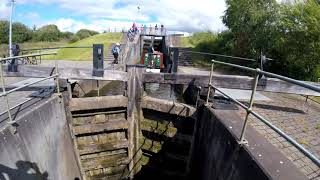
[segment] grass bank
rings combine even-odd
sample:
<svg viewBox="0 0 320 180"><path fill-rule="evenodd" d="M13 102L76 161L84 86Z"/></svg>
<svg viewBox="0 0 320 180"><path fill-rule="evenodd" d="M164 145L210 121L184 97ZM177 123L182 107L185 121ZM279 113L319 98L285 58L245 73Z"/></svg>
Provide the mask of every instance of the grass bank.
<svg viewBox="0 0 320 180"><path fill-rule="evenodd" d="M71 44L68 44L68 46L91 46L94 44L104 44L104 47L105 57L109 50L110 49L108 49L111 44L114 43L120 42L122 37L122 33L103 33L105 34L100 34L86 38ZM92 48L81 48L79 49L63 49L59 50L57 55L53 56L47 56L43 57L43 59L52 60L72 60L81 61L92 60Z"/></svg>

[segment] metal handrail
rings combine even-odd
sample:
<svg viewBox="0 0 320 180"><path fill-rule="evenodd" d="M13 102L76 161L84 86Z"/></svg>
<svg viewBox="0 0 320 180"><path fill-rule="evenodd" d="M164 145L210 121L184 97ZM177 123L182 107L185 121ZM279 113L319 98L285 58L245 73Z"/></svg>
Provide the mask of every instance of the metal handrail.
<svg viewBox="0 0 320 180"><path fill-rule="evenodd" d="M229 66L252 72L254 72L271 77L277 78L284 81L301 86L308 89L315 91L320 93L320 87L315 86L301 81L290 78L276 74L265 71L259 70L261 69L256 69L243 66L229 63L224 62L220 61L212 60L212 63L215 63Z"/></svg>
<svg viewBox="0 0 320 180"><path fill-rule="evenodd" d="M21 86L8 91L6 91L5 86L4 78L3 73L2 66L0 63L0 77L2 88L3 93L0 94L0 97L4 97L6 102L7 110L6 110L8 114L9 120L8 124L10 124L12 128L13 133L16 133L16 121L12 119L11 113L10 111L11 109L9 104L8 95L23 88L27 87L40 82L46 81L46 80L55 78L56 85L58 95L61 96L60 92L59 83L59 74L58 70L57 61L55 65L55 72L57 73L48 77L42 78L40 79ZM14 59L18 57L18 56L14 57L10 57L9 59ZM9 58L4 58L7 59Z"/></svg>
<svg viewBox="0 0 320 180"><path fill-rule="evenodd" d="M3 61L5 61L15 59L29 57L41 56L46 55L54 55L58 54L55 52L51 52L53 53L40 53L25 55L17 56L2 58L0 58L0 62Z"/></svg>
<svg viewBox="0 0 320 180"><path fill-rule="evenodd" d="M75 49L80 48L78 49L83 48L93 48L93 46L61 46L59 47L55 47L41 48L27 49L23 49L20 51L30 51L45 50L60 49Z"/></svg>
<svg viewBox="0 0 320 180"><path fill-rule="evenodd" d="M248 58L234 56L219 54L211 53L196 51L180 50L180 52L184 52L198 54L207 55L220 57L227 58L236 59L250 61L256 62L257 61L256 59ZM268 58L268 59L272 60L269 58Z"/></svg>
<svg viewBox="0 0 320 180"><path fill-rule="evenodd" d="M300 81L283 76L264 71L257 69L250 68L242 66L229 63L222 62L220 61L212 60L211 72L210 73L209 86L207 98L207 105L208 105L211 89L212 88L219 92L226 97L246 110L247 114L246 115L244 124L241 133L239 143L242 144L246 144L247 142L245 139L245 134L248 123L248 118L251 113L255 117L261 121L277 133L284 138L300 151L311 160L318 166L320 167L320 160L314 155L309 151L288 135L280 129L275 126L266 119L254 111L253 112L252 108L254 101L254 97L257 87L260 74L276 78L295 84L315 91L320 93L320 88ZM254 80L252 86L252 92L250 100L249 106L244 105L244 104L228 95L218 88L212 84L212 76L214 63L225 65L250 71L255 73Z"/></svg>
<svg viewBox="0 0 320 180"><path fill-rule="evenodd" d="M10 94L14 92L27 87L41 82L45 81L49 79L55 78L59 76L59 74L56 74L45 78L43 78L39 80L34 81L30 83L25 84L19 87L17 87L15 88L0 94L0 97L9 95Z"/></svg>

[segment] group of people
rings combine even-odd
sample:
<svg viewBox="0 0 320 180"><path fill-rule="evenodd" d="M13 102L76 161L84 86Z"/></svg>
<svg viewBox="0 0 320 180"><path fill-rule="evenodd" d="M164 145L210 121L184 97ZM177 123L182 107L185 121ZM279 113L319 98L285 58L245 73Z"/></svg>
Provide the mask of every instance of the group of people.
<svg viewBox="0 0 320 180"><path fill-rule="evenodd" d="M149 28L149 32L146 25L141 25L141 26L139 29L135 22L132 26L129 30L127 35L129 40L132 41L134 40L134 38L139 32L143 34L160 35L165 35L165 32L164 25L160 25L160 29L157 24L153 27L150 24Z"/></svg>
<svg viewBox="0 0 320 180"><path fill-rule="evenodd" d="M149 27L149 32L147 32L148 29L146 25L141 25L140 30L135 23L133 23L132 27L129 29L128 34L133 35L135 35L139 33L139 30L141 32L140 33L145 34L149 33L150 34L157 34L161 33L162 36L164 33L164 25L160 25L160 28L159 28L157 24L156 24L153 28L151 24ZM160 29L160 31L158 30Z"/></svg>
<svg viewBox="0 0 320 180"><path fill-rule="evenodd" d="M127 34L128 39L131 41L133 41L135 36L139 33L139 31L143 34L147 34L147 31L148 29L146 25L141 25L140 30L138 27L134 22L132 26L129 30ZM164 35L164 25L160 25L160 32L157 24L154 26L154 30L153 32L153 28L150 24L149 29L149 34L153 34L157 35L160 33L162 33L159 35ZM118 59L120 51L120 44L118 43L116 43L112 49L112 53L114 57L114 61L113 62L114 64L118 64ZM153 47L151 48L149 48L151 54L154 53Z"/></svg>
<svg viewBox="0 0 320 180"><path fill-rule="evenodd" d="M154 32L153 33L153 28L150 24L149 28L149 32L148 33L151 34L155 34L155 35L159 34L160 31L162 36L164 33L164 25L162 25L160 26L160 30L159 32L159 28L157 24L156 24L154 28ZM141 33L146 34L147 34L147 32L148 29L146 25L141 25L140 30Z"/></svg>

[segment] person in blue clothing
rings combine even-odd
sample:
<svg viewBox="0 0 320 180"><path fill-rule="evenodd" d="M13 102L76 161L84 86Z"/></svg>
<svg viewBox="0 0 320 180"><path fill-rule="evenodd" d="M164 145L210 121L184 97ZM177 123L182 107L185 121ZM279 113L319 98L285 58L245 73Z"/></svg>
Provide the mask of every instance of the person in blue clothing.
<svg viewBox="0 0 320 180"><path fill-rule="evenodd" d="M144 26L144 34L146 34L147 30L147 26L145 24Z"/></svg>
<svg viewBox="0 0 320 180"><path fill-rule="evenodd" d="M117 43L116 44L112 49L112 53L114 57L114 61L113 62L114 64L118 64L118 59L120 51L120 45L121 44Z"/></svg>

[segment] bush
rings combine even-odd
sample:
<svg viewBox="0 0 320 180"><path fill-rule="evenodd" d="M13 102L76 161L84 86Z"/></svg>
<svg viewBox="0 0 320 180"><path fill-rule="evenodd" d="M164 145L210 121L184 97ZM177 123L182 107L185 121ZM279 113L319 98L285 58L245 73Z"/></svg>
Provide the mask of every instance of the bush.
<svg viewBox="0 0 320 180"><path fill-rule="evenodd" d="M193 34L194 35L190 37L190 41L192 45L196 46L200 43L213 41L217 38L217 34L210 32L197 32Z"/></svg>
<svg viewBox="0 0 320 180"><path fill-rule="evenodd" d="M94 35L99 34L98 32L90 30L84 29L79 30L76 34L79 38L81 41L81 39L85 39L86 38Z"/></svg>
<svg viewBox="0 0 320 180"><path fill-rule="evenodd" d="M8 42L9 26L9 22L7 21L0 21L0 44L7 44Z"/></svg>
<svg viewBox="0 0 320 180"><path fill-rule="evenodd" d="M70 32L66 31L68 32L62 32L62 37L63 39L70 40L74 35L74 33Z"/></svg>
<svg viewBox="0 0 320 180"><path fill-rule="evenodd" d="M71 38L69 40L70 43L73 43L79 41L80 39L78 36L75 35L71 36Z"/></svg>
<svg viewBox="0 0 320 180"><path fill-rule="evenodd" d="M34 35L33 40L36 41L45 41L50 42L59 41L63 36L63 35L60 31L56 25L47 25L40 28L40 29L35 32L34 31Z"/></svg>
<svg viewBox="0 0 320 180"><path fill-rule="evenodd" d="M20 43L28 41L32 38L32 33L30 29L25 25L21 23L17 22L12 24L12 42L15 43ZM0 21L0 43L8 44L9 38L9 22L7 21Z"/></svg>

